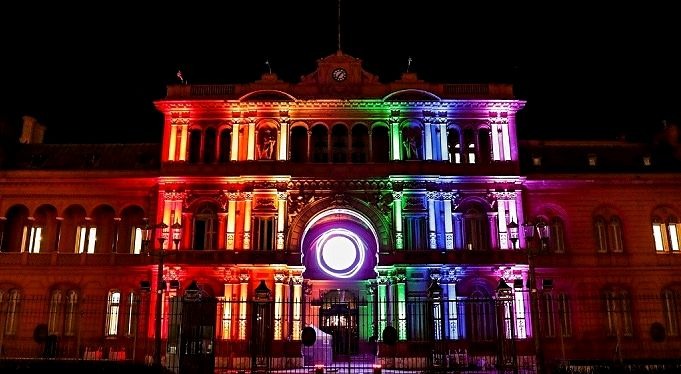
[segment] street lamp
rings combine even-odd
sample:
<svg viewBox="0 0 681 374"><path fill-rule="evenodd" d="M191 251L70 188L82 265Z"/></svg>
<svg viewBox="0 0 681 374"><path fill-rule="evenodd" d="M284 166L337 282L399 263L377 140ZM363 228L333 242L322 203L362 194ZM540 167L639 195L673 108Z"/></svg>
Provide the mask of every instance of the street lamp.
<svg viewBox="0 0 681 374"><path fill-rule="evenodd" d="M530 292L531 314L531 320L532 332L534 336L535 352L536 357L537 373L544 374L544 359L541 344L539 313L539 298L536 280L535 257L544 251L547 246L550 233L550 227L540 219L536 224L529 222L523 223L523 231L527 244L527 250L529 273L529 282L528 287ZM532 243L536 233L539 240L539 247L532 246Z"/></svg>
<svg viewBox="0 0 681 374"><path fill-rule="evenodd" d="M143 244L146 237L147 255L158 256L157 271L157 281L156 279L157 292L155 304L155 346L153 360L156 366L161 366L161 348L162 312L163 292L166 288L166 284L163 278L164 264L164 259L169 253L164 249L164 245L170 234L168 225L163 222L156 225L156 235L158 243L158 251L153 255L148 247L151 229L151 226L145 227L147 231L143 230ZM172 230L172 239L175 245L175 249L178 249L182 234L181 225L176 222L170 227Z"/></svg>

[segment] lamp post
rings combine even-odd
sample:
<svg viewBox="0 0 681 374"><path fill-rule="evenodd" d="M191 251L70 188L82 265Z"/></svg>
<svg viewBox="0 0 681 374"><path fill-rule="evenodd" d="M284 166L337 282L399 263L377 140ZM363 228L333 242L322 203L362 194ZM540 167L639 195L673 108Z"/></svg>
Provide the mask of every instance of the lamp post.
<svg viewBox="0 0 681 374"><path fill-rule="evenodd" d="M155 345L153 359L155 366L161 366L161 347L162 313L163 293L166 287L163 277L164 265L164 258L170 253L164 249L164 244L169 238L169 234L172 234L172 240L175 245L175 250L178 249L182 234L182 228L180 224L176 222L170 228L173 232L170 232L168 225L163 222L156 225L156 235L158 243L158 251L153 254L149 248L151 226L147 224L143 230L143 243L146 243L147 255L158 256L157 269L157 280L156 278L157 293L155 303L155 326L154 333Z"/></svg>
<svg viewBox="0 0 681 374"><path fill-rule="evenodd" d="M530 292L531 314L531 323L534 339L537 374L543 374L545 369L543 353L541 343L539 313L539 298L536 280L535 258L546 249L547 243L550 233L548 225L540 220L535 224L528 222L523 224L523 231L527 244L527 250L529 273L529 282L528 287ZM536 232L539 242L538 247L532 245L533 240Z"/></svg>

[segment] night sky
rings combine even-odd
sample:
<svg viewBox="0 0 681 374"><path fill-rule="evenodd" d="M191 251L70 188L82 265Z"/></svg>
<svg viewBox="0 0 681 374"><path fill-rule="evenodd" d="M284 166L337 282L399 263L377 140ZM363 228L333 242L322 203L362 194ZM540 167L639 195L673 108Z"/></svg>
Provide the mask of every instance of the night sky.
<svg viewBox="0 0 681 374"><path fill-rule="evenodd" d="M161 142L161 117L151 103L165 95L165 85L177 82L176 73L179 68L190 83L240 83L254 81L267 69L264 61L269 60L273 70L284 80L295 82L314 69L316 60L337 51L337 1L265 2L251 1L238 6L231 2L203 6L187 4L125 5L119 2L98 8L63 4L5 11L0 16L0 120L18 128L22 114L34 115L47 126L46 143L108 143ZM631 140L646 140L665 120L678 121L681 117L681 62L671 57L681 51L681 29L676 11L619 5L615 8L563 7L544 8L544 4L467 5L463 2L418 1L372 2L343 0L341 10L341 50L363 60L365 70L375 74L384 82L396 80L406 68L408 57L413 57L412 69L424 80L452 83L465 82L506 82L515 84L517 97L529 101L518 120L520 138L575 138L614 139L625 134Z"/></svg>

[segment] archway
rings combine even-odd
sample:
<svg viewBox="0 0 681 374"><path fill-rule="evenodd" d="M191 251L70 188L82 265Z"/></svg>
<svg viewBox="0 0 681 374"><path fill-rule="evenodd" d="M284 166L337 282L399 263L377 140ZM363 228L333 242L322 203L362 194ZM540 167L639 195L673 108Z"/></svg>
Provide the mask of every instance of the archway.
<svg viewBox="0 0 681 374"><path fill-rule="evenodd" d="M312 218L307 224L303 233L301 243L302 262L305 267L304 278L308 279L331 280L353 280L370 279L376 277L375 268L377 264L378 242L378 237L372 224L366 217L353 210L345 208L336 208L321 212Z"/></svg>

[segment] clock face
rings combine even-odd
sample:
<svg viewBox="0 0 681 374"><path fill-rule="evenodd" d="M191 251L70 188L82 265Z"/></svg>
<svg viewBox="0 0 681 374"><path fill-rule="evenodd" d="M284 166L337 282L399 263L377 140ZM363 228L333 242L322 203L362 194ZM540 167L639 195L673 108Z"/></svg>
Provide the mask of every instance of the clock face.
<svg viewBox="0 0 681 374"><path fill-rule="evenodd" d="M344 81L347 77L347 72L345 69L341 68L336 68L338 69L333 70L332 75L333 79L339 82Z"/></svg>

